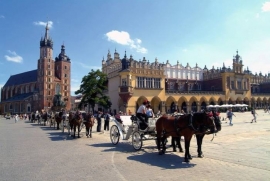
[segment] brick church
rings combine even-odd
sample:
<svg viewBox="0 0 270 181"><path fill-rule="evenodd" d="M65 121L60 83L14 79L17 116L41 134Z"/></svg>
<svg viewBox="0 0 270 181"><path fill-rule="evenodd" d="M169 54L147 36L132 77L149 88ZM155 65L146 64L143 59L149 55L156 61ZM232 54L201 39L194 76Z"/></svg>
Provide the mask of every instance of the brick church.
<svg viewBox="0 0 270 181"><path fill-rule="evenodd" d="M37 63L37 69L13 75L8 79L4 86L1 90L1 94L0 111L3 113L28 113L43 109L48 111L52 107L54 95L58 94L62 94L62 99L66 104L66 110L70 110L71 107L70 82L71 65L70 58L66 54L64 45L61 46L61 51L57 57L53 60L53 42L49 34L49 28L47 23L45 30L45 36L41 38L40 43L40 54L39 59Z"/></svg>

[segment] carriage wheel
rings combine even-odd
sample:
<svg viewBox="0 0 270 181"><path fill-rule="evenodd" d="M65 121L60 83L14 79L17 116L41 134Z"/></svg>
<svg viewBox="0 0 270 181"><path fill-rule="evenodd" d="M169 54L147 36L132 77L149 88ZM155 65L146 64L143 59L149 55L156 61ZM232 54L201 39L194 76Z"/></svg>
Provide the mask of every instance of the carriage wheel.
<svg viewBox="0 0 270 181"><path fill-rule="evenodd" d="M138 131L135 131L132 136L132 142L133 148L137 151L141 149L142 147L143 141L141 135Z"/></svg>
<svg viewBox="0 0 270 181"><path fill-rule="evenodd" d="M120 136L120 133L118 127L115 125L113 125L110 130L110 137L111 141L114 145L118 144Z"/></svg>

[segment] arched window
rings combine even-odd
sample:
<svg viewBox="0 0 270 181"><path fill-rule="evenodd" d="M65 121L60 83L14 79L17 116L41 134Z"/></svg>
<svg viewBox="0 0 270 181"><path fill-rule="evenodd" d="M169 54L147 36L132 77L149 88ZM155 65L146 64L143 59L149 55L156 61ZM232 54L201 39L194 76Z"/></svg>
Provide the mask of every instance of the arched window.
<svg viewBox="0 0 270 181"><path fill-rule="evenodd" d="M55 88L55 92L57 96L58 95L60 94L60 85L58 83Z"/></svg>
<svg viewBox="0 0 270 181"><path fill-rule="evenodd" d="M34 92L34 85L31 85L31 92Z"/></svg>
<svg viewBox="0 0 270 181"><path fill-rule="evenodd" d="M25 93L24 92L24 87L21 87L21 94Z"/></svg>

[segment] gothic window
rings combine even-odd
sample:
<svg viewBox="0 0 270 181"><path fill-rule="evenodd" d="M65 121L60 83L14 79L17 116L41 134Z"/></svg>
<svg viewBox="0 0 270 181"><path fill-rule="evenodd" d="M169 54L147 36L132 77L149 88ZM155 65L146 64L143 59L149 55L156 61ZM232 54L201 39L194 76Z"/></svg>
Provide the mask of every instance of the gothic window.
<svg viewBox="0 0 270 181"><path fill-rule="evenodd" d="M146 78L146 88L152 88L152 78Z"/></svg>
<svg viewBox="0 0 270 181"><path fill-rule="evenodd" d="M235 81L231 81L231 89L235 89L234 82Z"/></svg>
<svg viewBox="0 0 270 181"><path fill-rule="evenodd" d="M24 92L24 88L22 86L21 88L21 94L25 93Z"/></svg>
<svg viewBox="0 0 270 181"><path fill-rule="evenodd" d="M63 67L66 69L67 69L67 66Z"/></svg>
<svg viewBox="0 0 270 181"><path fill-rule="evenodd" d="M241 81L237 81L237 85L238 89L242 89Z"/></svg>
<svg viewBox="0 0 270 181"><path fill-rule="evenodd" d="M50 64L48 64L48 69L50 69Z"/></svg>
<svg viewBox="0 0 270 181"><path fill-rule="evenodd" d="M56 95L60 94L60 85L58 83L55 88Z"/></svg>
<svg viewBox="0 0 270 181"><path fill-rule="evenodd" d="M50 95L50 91L48 91L48 95Z"/></svg>
<svg viewBox="0 0 270 181"><path fill-rule="evenodd" d="M169 86L170 84L170 88L168 89L174 89L174 82L170 82Z"/></svg>
<svg viewBox="0 0 270 181"><path fill-rule="evenodd" d="M127 86L127 81L124 77L124 79L122 79L122 86Z"/></svg>
<svg viewBox="0 0 270 181"><path fill-rule="evenodd" d="M67 77L67 74L64 74L64 77Z"/></svg>

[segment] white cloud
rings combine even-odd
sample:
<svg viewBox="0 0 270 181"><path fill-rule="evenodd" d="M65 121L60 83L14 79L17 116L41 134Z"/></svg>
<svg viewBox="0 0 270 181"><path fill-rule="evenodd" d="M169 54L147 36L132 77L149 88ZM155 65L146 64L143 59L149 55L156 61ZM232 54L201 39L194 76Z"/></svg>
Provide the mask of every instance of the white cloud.
<svg viewBox="0 0 270 181"><path fill-rule="evenodd" d="M48 22L48 27L51 28L52 28L53 24L53 22L51 21L46 22L38 21L39 22L34 22L34 25L42 26L46 27L46 26Z"/></svg>
<svg viewBox="0 0 270 181"><path fill-rule="evenodd" d="M137 52L145 54L149 51L145 48L141 46L142 40L137 38L133 39L131 39L129 33L124 31L121 31L113 30L105 34L106 38L107 36L108 41L112 41L122 45L128 46L132 49L135 49Z"/></svg>
<svg viewBox="0 0 270 181"><path fill-rule="evenodd" d="M11 55L7 55L3 56L5 57L7 61L11 61L17 63L22 63L23 62L23 58L21 56L17 55L15 51L12 51L8 50L8 53Z"/></svg>
<svg viewBox="0 0 270 181"><path fill-rule="evenodd" d="M4 19L5 17L6 16L0 15L0 19Z"/></svg>
<svg viewBox="0 0 270 181"><path fill-rule="evenodd" d="M262 7L262 11L265 12L270 11L270 2L265 2Z"/></svg>

